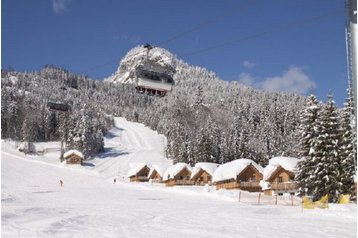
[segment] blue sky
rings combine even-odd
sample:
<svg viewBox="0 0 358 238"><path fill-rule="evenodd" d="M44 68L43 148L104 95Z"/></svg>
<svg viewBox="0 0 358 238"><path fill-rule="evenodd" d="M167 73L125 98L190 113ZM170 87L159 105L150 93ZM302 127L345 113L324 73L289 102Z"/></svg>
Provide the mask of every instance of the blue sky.
<svg viewBox="0 0 358 238"><path fill-rule="evenodd" d="M276 91L294 91L302 94L315 93L320 100L326 100L326 96L331 90L338 105L342 106L346 97L347 79L345 37L345 13L343 0L302 0L298 1L278 0L184 0L177 1L163 0L105 0L101 1L89 0L2 0L2 52L1 63L3 68L12 67L20 71L40 70L46 63L62 67L76 73L83 73L95 79L101 79L113 73L119 65L115 60L120 60L130 49L138 45L148 43L159 45L172 37L201 25L198 29L182 36L162 46L190 64L204 67L214 72L224 80L238 80L253 87ZM200 52L200 50L236 40L233 44Z"/></svg>

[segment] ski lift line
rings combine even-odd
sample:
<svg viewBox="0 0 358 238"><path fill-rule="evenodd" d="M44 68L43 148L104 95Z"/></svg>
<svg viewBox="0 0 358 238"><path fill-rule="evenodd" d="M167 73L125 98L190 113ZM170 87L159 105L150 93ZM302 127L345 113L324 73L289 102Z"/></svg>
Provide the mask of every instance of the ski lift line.
<svg viewBox="0 0 358 238"><path fill-rule="evenodd" d="M235 14L236 13L246 9L256 2L256 0L249 0L242 4L240 8L235 8L235 9L222 14L216 16L201 23L190 29L184 31L164 41L159 43L158 46L162 46L167 44L178 39L182 37L193 33L199 30L223 19L230 16Z"/></svg>
<svg viewBox="0 0 358 238"><path fill-rule="evenodd" d="M194 51L185 53L178 56L181 57L189 56L205 52L219 48L225 47L228 46L245 41L261 37L262 36L278 32L289 30L293 28L297 28L308 24L317 21L333 16L338 15L339 15L343 12L339 11L336 10L329 13L323 15L307 18L301 21L292 22L290 23L273 29L260 32L247 36L242 37L238 39L211 46Z"/></svg>

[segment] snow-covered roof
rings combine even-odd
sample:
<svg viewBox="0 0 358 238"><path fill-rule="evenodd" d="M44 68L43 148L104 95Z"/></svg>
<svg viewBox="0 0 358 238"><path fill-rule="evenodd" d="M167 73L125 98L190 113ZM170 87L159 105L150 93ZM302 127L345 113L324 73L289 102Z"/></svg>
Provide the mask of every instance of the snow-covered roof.
<svg viewBox="0 0 358 238"><path fill-rule="evenodd" d="M163 180L167 180L175 177L178 173L182 171L182 169L187 168L191 173L192 171L192 169L188 164L184 163L177 163L177 164L169 166L166 170L163 175Z"/></svg>
<svg viewBox="0 0 358 238"><path fill-rule="evenodd" d="M149 178L155 170L162 178L165 171L166 171L169 166L170 165L164 164L159 164L161 165L156 164L152 166L148 175Z"/></svg>
<svg viewBox="0 0 358 238"><path fill-rule="evenodd" d="M251 164L261 173L263 173L263 168L259 165L253 161L249 159L239 159L224 164L219 166L215 171L213 177L213 182L223 181L225 180L236 179L236 176L240 174L245 168Z"/></svg>
<svg viewBox="0 0 358 238"><path fill-rule="evenodd" d="M217 168L218 168L219 164L206 162L200 162L196 164L195 165L192 172L191 177L192 179L201 169L205 171L212 176Z"/></svg>
<svg viewBox="0 0 358 238"><path fill-rule="evenodd" d="M135 164L130 164L130 168L131 167L128 172L127 176L129 177L134 176L139 172L145 167L147 167L145 166L151 167L149 166L145 163L137 163Z"/></svg>
<svg viewBox="0 0 358 238"><path fill-rule="evenodd" d="M286 170L295 173L296 171L296 166L299 160L297 158L289 157L275 157L271 159L270 159L269 163L266 167L265 166L263 179L265 180L269 179L279 166Z"/></svg>
<svg viewBox="0 0 358 238"><path fill-rule="evenodd" d="M65 152L63 156L65 157L63 158L65 158L71 155L71 154L75 154L80 157L83 158L85 157L83 155L80 151L76 150L70 150L66 152Z"/></svg>

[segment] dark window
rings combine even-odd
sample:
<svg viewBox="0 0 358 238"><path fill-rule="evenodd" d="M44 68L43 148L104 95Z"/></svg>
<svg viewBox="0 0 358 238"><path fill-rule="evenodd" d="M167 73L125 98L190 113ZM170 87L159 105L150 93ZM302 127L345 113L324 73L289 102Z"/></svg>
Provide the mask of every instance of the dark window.
<svg viewBox="0 0 358 238"><path fill-rule="evenodd" d="M290 195L294 196L296 194L293 192L291 192Z"/></svg>
<svg viewBox="0 0 358 238"><path fill-rule="evenodd" d="M278 193L278 196L283 196L283 193Z"/></svg>
<svg viewBox="0 0 358 238"><path fill-rule="evenodd" d="M282 175L281 177L280 175L277 179L278 183L282 183L283 181Z"/></svg>

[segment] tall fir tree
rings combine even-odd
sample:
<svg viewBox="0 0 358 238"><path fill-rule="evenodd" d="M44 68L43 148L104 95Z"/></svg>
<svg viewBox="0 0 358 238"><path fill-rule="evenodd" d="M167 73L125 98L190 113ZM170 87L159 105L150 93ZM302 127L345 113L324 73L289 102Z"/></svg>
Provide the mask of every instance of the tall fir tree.
<svg viewBox="0 0 358 238"><path fill-rule="evenodd" d="M311 95L308 99L306 108L303 111L301 115L299 128L298 132L299 144L299 148L298 155L300 159L297 166L297 171L296 180L299 186L299 190L298 191L300 195L311 194L314 189L313 184L314 178L312 175L316 168L311 154L314 141L320 132L319 131L319 122L318 118L321 110L321 106L319 102L315 96Z"/></svg>
<svg viewBox="0 0 358 238"><path fill-rule="evenodd" d="M314 199L318 199L327 194L330 202L337 202L338 196L342 192L341 173L342 175L341 167L341 163L339 154L340 142L342 134L338 113L334 102L332 96L328 96L328 100L319 118L319 132L313 142L313 145L309 154L310 155L315 166L315 172L310 176L313 176L313 183L309 185L314 187L312 193Z"/></svg>
<svg viewBox="0 0 358 238"><path fill-rule="evenodd" d="M341 124L342 126L342 133L343 131L340 149L339 153L341 158L342 176L341 175L342 191L345 194L349 194L354 195L354 185L353 176L355 175L356 167L356 150L355 152L356 144L356 137L354 113L353 104L353 99L351 93L349 93L349 96L346 101L343 108Z"/></svg>

